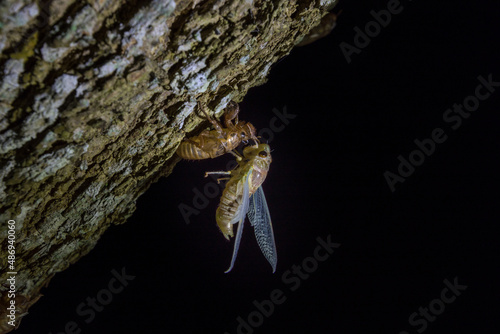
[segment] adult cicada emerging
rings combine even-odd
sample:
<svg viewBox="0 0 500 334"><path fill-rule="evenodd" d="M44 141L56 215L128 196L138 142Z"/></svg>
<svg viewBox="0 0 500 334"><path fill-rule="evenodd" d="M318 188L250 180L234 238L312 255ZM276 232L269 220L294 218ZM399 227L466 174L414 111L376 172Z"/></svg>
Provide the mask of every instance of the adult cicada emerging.
<svg viewBox="0 0 500 334"><path fill-rule="evenodd" d="M277 255L272 226L270 215L265 196L261 186L267 175L271 161L271 157L269 145L265 144L260 144L256 145L244 147L243 156L238 158L238 167L232 171L212 172L207 172L205 176L212 174L219 174L230 175L229 180L226 185L221 198L216 214L216 219L218 226L226 239L234 236L233 231L233 225L238 223L232 259L229 269L225 271L226 273L232 270L236 259L243 231L245 216L248 216L250 223L254 227L254 231L257 241L262 252L271 265L274 273L276 269L277 259Z"/></svg>
<svg viewBox="0 0 500 334"><path fill-rule="evenodd" d="M246 142L251 139L256 141L255 128L251 123L241 122L238 121L239 106L236 102L231 101L229 106L225 111L224 117L225 127L219 122L211 118L199 103L199 107L214 127L214 130L205 130L200 135L188 138L181 143L177 149L177 153L181 158L189 160L198 160L218 157L233 150L239 146L241 142Z"/></svg>

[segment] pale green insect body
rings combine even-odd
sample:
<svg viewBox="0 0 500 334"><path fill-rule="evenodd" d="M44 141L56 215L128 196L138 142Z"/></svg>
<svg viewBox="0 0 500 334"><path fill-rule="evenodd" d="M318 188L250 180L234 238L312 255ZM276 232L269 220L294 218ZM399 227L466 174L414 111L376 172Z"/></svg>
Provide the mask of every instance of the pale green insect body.
<svg viewBox="0 0 500 334"><path fill-rule="evenodd" d="M269 145L265 144L261 144L256 146L247 146L243 152L244 157L239 163L238 168L230 172L231 177L226 185L220 200L220 204L216 213L216 220L219 227L225 238L233 237L233 222L243 201L245 193L244 188L248 177L248 196L251 196L261 186L265 179L272 161Z"/></svg>
<svg viewBox="0 0 500 334"><path fill-rule="evenodd" d="M243 151L243 157L238 157L238 167L234 170L227 172L211 172L206 174L220 174L231 175L222 194L220 204L217 209L216 215L216 219L218 226L226 239L234 236L233 229L233 224L238 224L231 264L226 273L232 270L237 255L243 231L244 222L247 214L251 224L254 228L255 235L262 252L273 268L273 273L276 269L277 256L271 220L266 200L261 186L266 177L272 160L269 145L265 144L260 144L252 146L247 146Z"/></svg>

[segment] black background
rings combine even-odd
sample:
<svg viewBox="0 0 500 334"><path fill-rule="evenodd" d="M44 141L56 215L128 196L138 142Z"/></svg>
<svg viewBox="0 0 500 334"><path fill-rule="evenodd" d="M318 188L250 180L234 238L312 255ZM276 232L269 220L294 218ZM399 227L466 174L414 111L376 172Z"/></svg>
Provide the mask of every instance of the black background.
<svg viewBox="0 0 500 334"><path fill-rule="evenodd" d="M338 25L331 35L308 46L298 48L271 69L268 84L252 89L241 104L240 118L251 122L259 129L268 127L275 108L297 116L270 141L274 159L264 187L273 222L278 254L278 269L274 275L259 250L250 227L246 228L236 265L231 274L224 274L232 255L232 243L226 242L214 224L218 196L186 225L177 205L192 205L194 187L202 190L209 180L203 178L204 171L224 169L230 156L209 161L181 162L170 177L161 180L139 199L136 212L125 225L110 227L92 252L65 271L56 275L40 300L30 310L17 333L60 333L68 321L76 320L83 333L127 333L150 332L195 333L237 333L237 317L245 319L256 309L252 302L266 300L274 289L280 289L286 298L253 332L258 333L399 333L403 331L433 333L498 333L499 295L498 199L499 115L500 87L454 131L442 118L445 111L474 93L480 76L500 81L499 17L500 9L498 1L402 2L403 10L348 63L338 45L343 42L354 45L354 27L364 28L373 19L369 11L386 9L387 1L344 1ZM386 171L397 173L399 154L406 158L417 148L413 140L428 139L435 128L443 128L448 138L392 192L383 176ZM76 312L76 306L108 286L112 269L124 269L136 278L88 324ZM281 275L313 254L319 237L328 238L342 245L293 291ZM410 325L408 317L440 297L446 279L455 280L468 287L426 327Z"/></svg>

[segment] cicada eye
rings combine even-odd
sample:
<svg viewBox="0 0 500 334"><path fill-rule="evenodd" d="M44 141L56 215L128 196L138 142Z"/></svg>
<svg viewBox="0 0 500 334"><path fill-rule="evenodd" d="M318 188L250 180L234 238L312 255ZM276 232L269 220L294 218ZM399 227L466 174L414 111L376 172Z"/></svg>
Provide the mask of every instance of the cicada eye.
<svg viewBox="0 0 500 334"><path fill-rule="evenodd" d="M243 138L247 137L246 136L246 133L245 132L241 132L240 136Z"/></svg>
<svg viewBox="0 0 500 334"><path fill-rule="evenodd" d="M260 151L258 155L263 158L267 157L268 155L266 151Z"/></svg>

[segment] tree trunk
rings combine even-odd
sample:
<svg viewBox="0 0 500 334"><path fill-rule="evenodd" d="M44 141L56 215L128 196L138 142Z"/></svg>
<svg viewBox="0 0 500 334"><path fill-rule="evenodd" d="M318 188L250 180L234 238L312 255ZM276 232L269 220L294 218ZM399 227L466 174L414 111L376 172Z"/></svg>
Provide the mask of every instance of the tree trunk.
<svg viewBox="0 0 500 334"><path fill-rule="evenodd" d="M271 65L289 53L293 47L326 13L325 9L337 1L313 0L240 1L232 0L177 0L129 1L119 0L85 1L62 0L56 1L4 0L0 7L0 74L0 194L1 240L0 332L5 334L17 326L29 307L41 296L40 291L56 273L65 269L91 250L110 224L122 224L133 213L136 200L158 177L168 175L179 160L173 153L186 134L200 130L199 125L205 121L194 112L199 100L218 116L230 100L241 101L249 88L264 83ZM15 227L15 262L8 262L8 226ZM8 307L15 300L16 320L9 324ZM10 282L7 278L15 276L15 298L9 298Z"/></svg>

